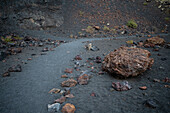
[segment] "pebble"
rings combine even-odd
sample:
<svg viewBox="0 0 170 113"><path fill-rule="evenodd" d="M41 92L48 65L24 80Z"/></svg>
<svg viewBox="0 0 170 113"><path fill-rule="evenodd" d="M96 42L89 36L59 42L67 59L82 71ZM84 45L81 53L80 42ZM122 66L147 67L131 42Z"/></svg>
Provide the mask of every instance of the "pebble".
<svg viewBox="0 0 170 113"><path fill-rule="evenodd" d="M59 111L60 107L60 104L58 103L54 103L56 104L50 104L52 105L48 104L48 111L51 112L55 112Z"/></svg>
<svg viewBox="0 0 170 113"><path fill-rule="evenodd" d="M148 100L146 100L145 105L152 108L156 108L158 106L156 100L150 99Z"/></svg>

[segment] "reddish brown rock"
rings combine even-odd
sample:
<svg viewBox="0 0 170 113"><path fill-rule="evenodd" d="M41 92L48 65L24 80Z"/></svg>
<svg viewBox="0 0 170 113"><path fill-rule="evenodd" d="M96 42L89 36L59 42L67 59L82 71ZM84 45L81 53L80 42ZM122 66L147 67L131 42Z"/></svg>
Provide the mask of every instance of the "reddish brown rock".
<svg viewBox="0 0 170 113"><path fill-rule="evenodd" d="M61 85L63 87L72 87L76 86L77 82L77 81L73 79L69 79L67 80L62 82Z"/></svg>
<svg viewBox="0 0 170 113"><path fill-rule="evenodd" d="M87 85L89 80L89 76L86 74L83 75L78 78L78 81L81 86L82 85Z"/></svg>
<svg viewBox="0 0 170 113"><path fill-rule="evenodd" d="M139 87L139 89L144 90L148 89L147 88L146 86L141 86L143 87Z"/></svg>
<svg viewBox="0 0 170 113"><path fill-rule="evenodd" d="M10 76L10 73L8 72L6 72L1 76L5 77Z"/></svg>
<svg viewBox="0 0 170 113"><path fill-rule="evenodd" d="M147 39L144 44L145 47L154 47L156 45L163 45L165 42L166 41L162 38L157 37L153 37L148 39Z"/></svg>
<svg viewBox="0 0 170 113"><path fill-rule="evenodd" d="M67 68L65 71L65 73L73 73L73 69Z"/></svg>
<svg viewBox="0 0 170 113"><path fill-rule="evenodd" d="M66 75L62 75L61 78L68 78L68 76Z"/></svg>
<svg viewBox="0 0 170 113"><path fill-rule="evenodd" d="M102 67L104 71L106 71L112 74L115 74L123 76L123 77L136 76L144 72L149 68L151 67L154 62L154 59L150 58L150 52L146 50L139 48L119 47L121 48L117 49L106 56L104 59Z"/></svg>
<svg viewBox="0 0 170 113"><path fill-rule="evenodd" d="M62 113L74 113L76 110L75 106L72 104L68 103L64 105L62 109Z"/></svg>
<svg viewBox="0 0 170 113"><path fill-rule="evenodd" d="M56 103L60 103L61 104L66 101L66 97L62 96L64 97L58 98L60 99L55 100Z"/></svg>
<svg viewBox="0 0 170 113"><path fill-rule="evenodd" d="M77 60L82 60L81 56L79 55L77 55L77 57L76 55L74 59Z"/></svg>

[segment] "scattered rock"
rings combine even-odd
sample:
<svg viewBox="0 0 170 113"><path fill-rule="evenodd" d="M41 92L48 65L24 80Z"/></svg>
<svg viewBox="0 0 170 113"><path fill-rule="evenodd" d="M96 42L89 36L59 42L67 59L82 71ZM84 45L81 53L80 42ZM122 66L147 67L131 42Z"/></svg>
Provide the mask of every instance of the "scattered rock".
<svg viewBox="0 0 170 113"><path fill-rule="evenodd" d="M147 107L154 108L158 107L157 102L156 100L150 99L148 100L146 100L145 104Z"/></svg>
<svg viewBox="0 0 170 113"><path fill-rule="evenodd" d="M166 85L163 87L167 88L170 88L170 85Z"/></svg>
<svg viewBox="0 0 170 113"><path fill-rule="evenodd" d="M22 48L10 48L6 51L9 51L11 55L16 55L17 53L21 53L22 52Z"/></svg>
<svg viewBox="0 0 170 113"><path fill-rule="evenodd" d="M52 93L50 94L55 93L56 94L60 92L62 90L55 88L51 89L48 93Z"/></svg>
<svg viewBox="0 0 170 113"><path fill-rule="evenodd" d="M56 104L50 104L52 105L48 104L48 111L51 112L55 112L59 111L60 107L60 104L58 103L54 103Z"/></svg>
<svg viewBox="0 0 170 113"><path fill-rule="evenodd" d="M102 63L102 61L101 57L97 56L96 59L96 63Z"/></svg>
<svg viewBox="0 0 170 113"><path fill-rule="evenodd" d="M32 60L32 58L28 58L27 60Z"/></svg>
<svg viewBox="0 0 170 113"><path fill-rule="evenodd" d="M77 57L76 55L74 59L77 60L81 60L83 59L79 56L81 55L77 55Z"/></svg>
<svg viewBox="0 0 170 113"><path fill-rule="evenodd" d="M69 94L64 96L67 98L72 98L76 97L72 94Z"/></svg>
<svg viewBox="0 0 170 113"><path fill-rule="evenodd" d="M96 97L96 95L93 91L93 94L92 92L90 96Z"/></svg>
<svg viewBox="0 0 170 113"><path fill-rule="evenodd" d="M71 87L76 86L77 82L77 81L73 79L69 79L67 80L62 82L61 85L63 87Z"/></svg>
<svg viewBox="0 0 170 113"><path fill-rule="evenodd" d="M170 79L167 77L163 80L161 81L165 82L170 83Z"/></svg>
<svg viewBox="0 0 170 113"><path fill-rule="evenodd" d="M9 72L21 72L22 70L21 65L19 63L17 66L13 66L8 69Z"/></svg>
<svg viewBox="0 0 170 113"><path fill-rule="evenodd" d="M151 58L149 58L150 54L150 52L146 50L139 48L119 47L121 48L117 49L109 54L104 58L102 69L112 74L116 74L124 77L135 76L136 76L144 72L151 67L154 62L155 61Z"/></svg>
<svg viewBox="0 0 170 113"><path fill-rule="evenodd" d="M47 47L43 49L42 52L46 52L49 51L48 47Z"/></svg>
<svg viewBox="0 0 170 113"><path fill-rule="evenodd" d="M66 75L62 75L61 78L68 78L68 76Z"/></svg>
<svg viewBox="0 0 170 113"><path fill-rule="evenodd" d="M39 43L38 46L41 47L45 45L43 43Z"/></svg>
<svg viewBox="0 0 170 113"><path fill-rule="evenodd" d="M162 62L163 61L167 60L167 58L161 58Z"/></svg>
<svg viewBox="0 0 170 113"><path fill-rule="evenodd" d="M73 73L73 69L67 68L65 71L65 73Z"/></svg>
<svg viewBox="0 0 170 113"><path fill-rule="evenodd" d="M139 89L144 90L148 89L147 88L146 86L141 86L143 87L139 87Z"/></svg>
<svg viewBox="0 0 170 113"><path fill-rule="evenodd" d="M8 72L6 72L1 76L6 77L10 76L10 73Z"/></svg>
<svg viewBox="0 0 170 113"><path fill-rule="evenodd" d="M62 96L62 97L54 101L57 103L60 103L61 104L66 101L66 97Z"/></svg>
<svg viewBox="0 0 170 113"><path fill-rule="evenodd" d="M65 92L64 95L69 95L70 93L71 88L65 88Z"/></svg>
<svg viewBox="0 0 170 113"><path fill-rule="evenodd" d="M89 76L86 74L83 75L78 78L78 83L81 85L87 85L89 80Z"/></svg>
<svg viewBox="0 0 170 113"><path fill-rule="evenodd" d="M153 82L160 82L160 80L158 79L153 79Z"/></svg>
<svg viewBox="0 0 170 113"><path fill-rule="evenodd" d="M98 26L94 26L95 30L100 30L100 27Z"/></svg>
<svg viewBox="0 0 170 113"><path fill-rule="evenodd" d="M62 109L62 113L74 113L76 110L75 106L72 104L68 103L64 105Z"/></svg>
<svg viewBox="0 0 170 113"><path fill-rule="evenodd" d="M148 39L147 39L144 44L150 47L152 47L156 45L163 45L165 42L166 41L162 38L157 37L153 37Z"/></svg>
<svg viewBox="0 0 170 113"><path fill-rule="evenodd" d="M170 43L168 44L166 44L165 48L170 49Z"/></svg>
<svg viewBox="0 0 170 113"><path fill-rule="evenodd" d="M132 89L132 88L128 83L128 81L126 81L121 83L119 82L114 82L112 83L112 87L117 91L126 91Z"/></svg>

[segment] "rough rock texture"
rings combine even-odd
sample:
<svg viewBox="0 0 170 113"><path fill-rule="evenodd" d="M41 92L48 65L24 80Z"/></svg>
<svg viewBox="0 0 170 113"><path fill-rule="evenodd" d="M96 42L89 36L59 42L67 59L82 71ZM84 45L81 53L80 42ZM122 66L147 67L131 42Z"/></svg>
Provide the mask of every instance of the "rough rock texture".
<svg viewBox="0 0 170 113"><path fill-rule="evenodd" d="M106 56L104 59L102 67L103 69L104 70L112 74L115 74L123 76L123 77L136 76L147 70L147 69L151 67L154 62L154 59L150 58L149 59L150 53L150 52L146 50L139 48L119 47L121 48L117 49Z"/></svg>
<svg viewBox="0 0 170 113"><path fill-rule="evenodd" d="M62 113L74 113L76 109L74 105L69 103L68 103L64 105L62 109Z"/></svg>
<svg viewBox="0 0 170 113"><path fill-rule="evenodd" d="M76 85L77 83L77 81L73 79L69 79L67 80L62 82L61 85L63 87L72 87Z"/></svg>
<svg viewBox="0 0 170 113"><path fill-rule="evenodd" d="M157 37L153 37L151 38L150 38L145 41L145 45L163 45L165 42L166 41L162 38Z"/></svg>
<svg viewBox="0 0 170 113"><path fill-rule="evenodd" d="M87 85L89 80L89 76L86 74L83 75L78 78L78 81L81 86L82 85Z"/></svg>

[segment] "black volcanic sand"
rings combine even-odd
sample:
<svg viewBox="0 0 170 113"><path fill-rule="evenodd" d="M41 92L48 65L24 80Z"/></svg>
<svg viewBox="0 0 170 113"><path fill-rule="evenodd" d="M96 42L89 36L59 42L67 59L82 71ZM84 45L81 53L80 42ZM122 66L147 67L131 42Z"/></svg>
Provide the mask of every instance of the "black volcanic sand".
<svg viewBox="0 0 170 113"><path fill-rule="evenodd" d="M115 113L113 112L120 113L127 113L125 112L132 113L166 113L170 112L169 107L170 103L169 102L170 98L169 93L170 95L170 90L169 88L165 88L164 85L168 85L169 83L160 82L160 83L156 82L152 82L154 78L162 80L166 77L170 77L169 70L170 72L170 61L169 56L170 54L169 49L161 48L159 52L152 51L153 49L151 48L146 49L151 52L151 58L154 58L154 63L151 69L146 71L146 72L141 75L137 77L133 77L125 79L119 79L113 75L106 74L100 75L98 73L100 69L101 71L101 64L98 64L94 63L93 67L96 72L91 75L93 76L90 80L89 84L87 85L79 85L74 88L73 88L72 92L75 96L75 98L69 100L68 102L72 103L76 106L77 110L76 112L81 113ZM98 56L102 57L102 60L104 58L103 53L107 54L115 49L120 47L120 45L126 45L125 41L130 40L128 39L121 39L119 40L111 40L95 41L91 42L96 46L99 47L100 51L95 52L91 51L88 51L81 54L83 58L84 61L88 59L90 57L94 57ZM132 89L128 91L121 91L123 92L115 91L111 92L110 90L112 82L121 82L124 81L128 81L129 83L132 87ZM150 108L145 106L145 101L149 99L153 99L156 100L158 107L155 109ZM138 41L146 39L147 38L132 38L132 40ZM141 90L138 88L142 86L147 86L147 90ZM96 97L91 96L92 92L96 94ZM170 41L168 37L163 38L167 41ZM162 62L161 58L167 58L167 60L163 61ZM85 68L82 70L90 70L89 68ZM156 55L159 53L161 56ZM160 67L164 67L161 70Z"/></svg>
<svg viewBox="0 0 170 113"><path fill-rule="evenodd" d="M22 0L13 1L7 0L2 2L0 6L2 10L0 12L0 18L1 16L0 22L2 23L0 29L2 35L14 33L24 36L29 36L43 38L55 38L55 36L65 39L65 37L70 37L71 34L80 38L79 33L80 32L84 34L88 37L106 37L116 35L121 35L121 31L127 31L125 35L134 34L132 35L139 34L143 34L156 33L165 32L170 28L165 26L170 24L168 21L165 21L165 18L170 16L164 11L158 9L159 4L154 1L148 2L148 6L142 5L146 0L126 0L122 1L118 0L107 1L101 0L62 0L64 1L58 0L53 0L45 2L43 0L37 1L39 0L32 0L28 1ZM89 34L81 30L87 28L87 26L97 25L101 27L101 30L97 31L96 30L93 34ZM138 29L124 28L129 20L134 20L138 25ZM116 32L104 32L103 29L104 25L108 25L106 24L109 23L109 29L116 28Z"/></svg>
<svg viewBox="0 0 170 113"><path fill-rule="evenodd" d="M1 82L0 107L0 111L3 113L15 113L13 112L21 113L34 112L47 113L47 104L51 104L62 95L58 94L48 94L48 91L54 88L65 89L61 86L61 82L68 79L62 78L61 79L61 75L65 74L64 71L67 68L74 68L74 61L71 60L77 55L81 55L82 59L79 64L87 64L79 69L82 71L91 71L91 69L87 66L94 67L94 71L88 74L92 77L87 85L76 85L75 87L71 88L71 92L75 97L71 99L67 99L61 106L67 103L71 103L75 105L76 109L76 113L111 113L115 112L120 113L124 112L135 113L145 113L149 112L154 113L156 112L161 113L169 113L169 102L170 98L169 93L170 93L169 88L164 87L164 85L170 85L170 84L162 81L166 76L170 78L169 71L170 71L169 67L170 61L169 57L170 53L168 48L167 50L162 46L159 52L152 51L152 48L144 48L151 52L151 56L155 61L151 69L147 71L141 75L137 77L130 78L124 79L119 79L112 75L107 74L99 75L98 72L101 71L101 64L97 64L92 61L93 65L89 65L86 61L89 57L94 57L99 56L103 59L105 55L122 45L126 45L126 40L132 40L137 41L144 40L147 38L141 37L142 38L136 37L134 38L114 39L107 39L103 40L95 39L82 39L61 45L52 52L48 52L48 54L34 59L26 62L29 64L22 64L23 71L18 73L11 73L11 77L0 77ZM120 91L110 91L111 86L112 82L121 82L127 80L132 87L131 90L119 92ZM2 72L9 67L5 65L12 65L17 64L20 62L11 63L16 58L25 59L25 55L21 53L11 57L4 63L1 62L0 65L4 70L0 70ZM85 44L91 42L101 50L97 51L87 51L84 47ZM144 104L147 99L154 99L156 102L156 108L149 108ZM75 79L80 75L80 71L74 70L72 74L67 75ZM141 90L138 88L142 86L147 86L147 90ZM153 82L153 79L160 79L161 83ZM168 42L170 41L168 36L162 37ZM166 58L166 60L162 62L161 58ZM91 96L92 92L96 95L95 97ZM156 55L159 53L161 56ZM61 113L61 107L59 112Z"/></svg>

